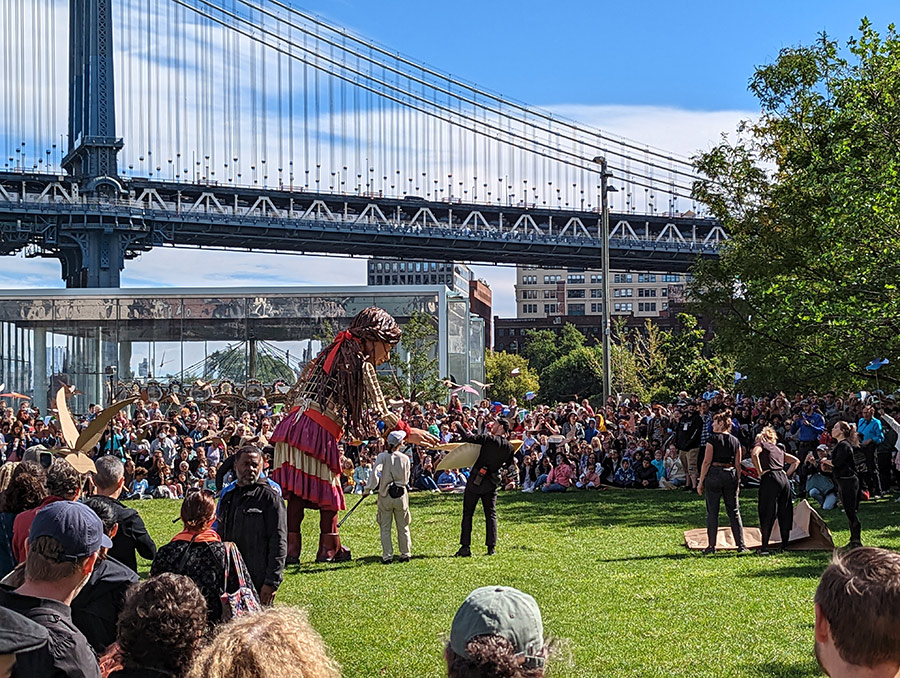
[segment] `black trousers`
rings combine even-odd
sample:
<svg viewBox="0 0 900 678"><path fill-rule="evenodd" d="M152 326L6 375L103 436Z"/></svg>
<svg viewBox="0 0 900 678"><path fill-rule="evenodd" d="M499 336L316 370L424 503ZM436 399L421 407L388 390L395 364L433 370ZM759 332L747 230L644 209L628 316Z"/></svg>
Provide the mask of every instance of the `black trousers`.
<svg viewBox="0 0 900 678"><path fill-rule="evenodd" d="M860 447L865 457L865 469L862 480L865 488L873 495L879 495L883 494L881 482L878 472L876 461L876 446L873 442Z"/></svg>
<svg viewBox="0 0 900 678"><path fill-rule="evenodd" d="M858 513L860 494L860 486L859 479L855 476L848 478L835 478L835 482L839 498L846 514L849 524L851 542L861 543L861 524L858 517Z"/></svg>
<svg viewBox="0 0 900 678"><path fill-rule="evenodd" d="M893 454L890 452L876 452L876 461L877 469L880 479L882 492L889 491L893 483Z"/></svg>
<svg viewBox="0 0 900 678"><path fill-rule="evenodd" d="M707 523L708 543L709 547L715 547L718 528L718 517L721 500L724 499L726 510L730 523L735 542L740 547L744 547L743 529L738 500L738 474L736 469L711 466L704 481L707 512Z"/></svg>
<svg viewBox="0 0 900 678"><path fill-rule="evenodd" d="M488 481L483 482L481 486L477 486L470 482L465 489L463 500L463 512L460 541L461 546L469 547L471 543L472 522L479 500L481 501L484 513L486 526L486 547L491 548L496 546L497 540L498 524L496 508L497 492L497 487Z"/></svg>
<svg viewBox="0 0 900 678"><path fill-rule="evenodd" d="M793 519L793 509L791 498L790 484L784 471L767 471L762 477L760 481L758 504L758 509L762 542L762 548L767 549L776 518L778 519L781 537L781 548L787 548Z"/></svg>

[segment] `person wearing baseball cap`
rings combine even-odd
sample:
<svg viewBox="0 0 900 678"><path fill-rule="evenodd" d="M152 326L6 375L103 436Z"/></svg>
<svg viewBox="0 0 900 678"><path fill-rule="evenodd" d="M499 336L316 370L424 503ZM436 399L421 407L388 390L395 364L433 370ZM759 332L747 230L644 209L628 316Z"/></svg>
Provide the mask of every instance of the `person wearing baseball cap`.
<svg viewBox="0 0 900 678"><path fill-rule="evenodd" d="M70 603L88 580L96 562L101 547L110 548L113 542L104 534L102 522L95 512L83 504L63 500L47 505L36 514L29 530L24 583L14 591L0 590L0 606L29 618L48 629L50 640L45 649L28 652L18 658L17 676L60 676L100 678L99 665L85 637L73 624Z"/></svg>
<svg viewBox="0 0 900 678"><path fill-rule="evenodd" d="M473 590L458 610L452 623L449 641L445 649L448 678L461 678L465 676L487 676L502 675L511 678L541 678L544 674L547 649L544 639L541 613L533 597L514 588L501 586L488 586Z"/></svg>
<svg viewBox="0 0 900 678"><path fill-rule="evenodd" d="M391 533L392 522L396 522L398 535L398 562L408 562L411 556L411 544L409 527L411 520L407 487L410 479L411 465L410 458L404 452L407 433L402 430L394 430L387 437L387 449L376 457L373 470L366 488L367 493L377 489L377 520L379 524L382 548L382 564L389 564L393 562L393 543Z"/></svg>

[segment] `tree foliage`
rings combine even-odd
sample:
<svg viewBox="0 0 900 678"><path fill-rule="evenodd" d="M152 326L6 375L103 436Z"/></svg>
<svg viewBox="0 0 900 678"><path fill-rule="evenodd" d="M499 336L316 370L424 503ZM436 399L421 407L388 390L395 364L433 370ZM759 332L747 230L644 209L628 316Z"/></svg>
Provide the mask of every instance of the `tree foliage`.
<svg viewBox="0 0 900 678"><path fill-rule="evenodd" d="M548 402L556 402L597 396L602 394L602 346L580 346L561 356L540 373L543 399Z"/></svg>
<svg viewBox="0 0 900 678"><path fill-rule="evenodd" d="M526 393L531 392L537 394L540 386L538 375L529 365L528 361L523 356L504 352L498 352L488 351L485 358L485 369L487 382L492 383L489 393L491 399L503 403L509 403L510 398L516 398L519 403L525 402ZM516 376L512 374L515 369L520 370Z"/></svg>
<svg viewBox="0 0 900 678"><path fill-rule="evenodd" d="M541 373L558 359L584 346L585 342L585 337L572 323L565 323L558 333L551 329L527 330L522 354L528 361L530 366Z"/></svg>
<svg viewBox="0 0 900 678"><path fill-rule="evenodd" d="M716 349L733 357L738 370L749 374L750 385L757 388L847 387L861 385L867 377L864 367L873 358L889 357L893 363L879 373L883 383L900 381L900 296L897 288L900 270L900 41L892 25L882 39L866 20L845 49L824 35L813 45L782 50L775 62L757 69L749 85L762 107L761 118L742 127L735 143L723 142L697 159L696 167L708 178L695 184L695 192L732 236L719 261L704 261L697 266L691 293L714 324Z"/></svg>

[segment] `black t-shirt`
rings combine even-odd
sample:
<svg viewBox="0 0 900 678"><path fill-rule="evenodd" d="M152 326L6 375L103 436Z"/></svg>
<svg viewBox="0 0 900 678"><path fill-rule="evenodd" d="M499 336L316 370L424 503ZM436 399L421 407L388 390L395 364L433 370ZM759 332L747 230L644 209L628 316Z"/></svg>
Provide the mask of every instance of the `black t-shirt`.
<svg viewBox="0 0 900 678"><path fill-rule="evenodd" d="M776 445L770 442L762 441L757 444L761 447L759 458L760 465L763 471L769 470L774 471L783 470L784 466L784 451Z"/></svg>
<svg viewBox="0 0 900 678"><path fill-rule="evenodd" d="M833 477L846 479L856 477L856 468L853 455L854 453L853 447L845 440L838 442L832 454Z"/></svg>
<svg viewBox="0 0 900 678"><path fill-rule="evenodd" d="M733 435L726 433L714 433L709 436L708 443L713 447L712 463L733 464L740 448L740 443Z"/></svg>

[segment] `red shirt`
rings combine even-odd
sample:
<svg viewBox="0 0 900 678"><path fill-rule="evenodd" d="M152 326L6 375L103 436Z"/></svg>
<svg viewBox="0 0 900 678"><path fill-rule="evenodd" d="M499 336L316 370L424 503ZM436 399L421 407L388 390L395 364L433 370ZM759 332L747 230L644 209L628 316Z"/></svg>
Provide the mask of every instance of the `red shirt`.
<svg viewBox="0 0 900 678"><path fill-rule="evenodd" d="M29 535L31 525L37 512L45 506L56 501L65 501L60 497L51 495L45 498L41 504L34 508L23 512L16 516L13 527L12 549L14 557L18 563L24 562L26 557L26 549L25 542Z"/></svg>

